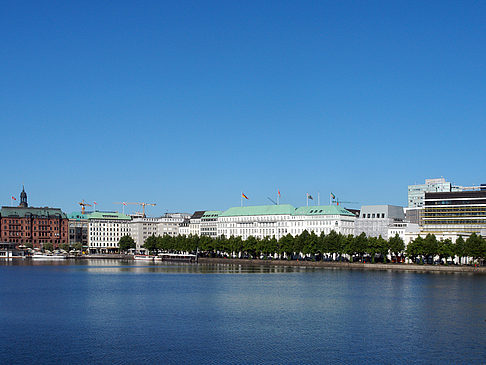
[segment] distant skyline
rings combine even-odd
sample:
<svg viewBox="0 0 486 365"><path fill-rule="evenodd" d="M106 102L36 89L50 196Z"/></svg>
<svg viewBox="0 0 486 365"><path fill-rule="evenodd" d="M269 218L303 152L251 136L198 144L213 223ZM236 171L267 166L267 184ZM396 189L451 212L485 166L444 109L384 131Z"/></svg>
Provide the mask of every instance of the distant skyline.
<svg viewBox="0 0 486 365"><path fill-rule="evenodd" d="M306 193L321 195L321 204L328 204L331 191L342 201L360 202L349 207L371 204L407 205L407 186L440 176L457 185L471 186L486 183L484 166L486 123L486 2L419 1L265 2L162 2L158 1L102 3L91 1L82 2L5 2L0 13L1 48L0 67L0 120L2 125L0 203L8 207L25 185L30 205L59 207L68 213L79 209L78 201L97 201L99 210L122 210L113 201L155 202L158 206L147 208L147 215L159 215L168 211L223 210L240 205L241 191L249 197L248 205L270 204L267 197L276 199L277 189L281 190L280 204L305 205Z"/></svg>

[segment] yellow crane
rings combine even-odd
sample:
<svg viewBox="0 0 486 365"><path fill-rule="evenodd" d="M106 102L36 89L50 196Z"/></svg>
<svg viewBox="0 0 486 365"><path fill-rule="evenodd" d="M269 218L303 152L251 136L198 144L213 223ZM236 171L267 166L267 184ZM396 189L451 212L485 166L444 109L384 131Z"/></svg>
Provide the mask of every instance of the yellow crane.
<svg viewBox="0 0 486 365"><path fill-rule="evenodd" d="M84 216L85 213L85 207L87 206L92 207L92 205L87 203L86 204L83 198L82 202L77 203L80 205L82 210L81 211Z"/></svg>
<svg viewBox="0 0 486 365"><path fill-rule="evenodd" d="M138 205L142 207L142 213L144 218L145 216L145 207L148 206L156 206L156 204L155 203L137 202L117 202L113 204L122 204L123 206L123 214L124 212L124 207L129 204L132 205Z"/></svg>

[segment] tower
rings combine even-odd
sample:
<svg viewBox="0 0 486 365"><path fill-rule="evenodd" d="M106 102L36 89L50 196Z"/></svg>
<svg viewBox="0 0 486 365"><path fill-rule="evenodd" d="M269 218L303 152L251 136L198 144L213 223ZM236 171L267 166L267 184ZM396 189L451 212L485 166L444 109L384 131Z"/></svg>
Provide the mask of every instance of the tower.
<svg viewBox="0 0 486 365"><path fill-rule="evenodd" d="M25 191L24 187L23 185L23 189L20 195L20 202L19 207L24 207L24 208L28 207L27 199L27 195Z"/></svg>

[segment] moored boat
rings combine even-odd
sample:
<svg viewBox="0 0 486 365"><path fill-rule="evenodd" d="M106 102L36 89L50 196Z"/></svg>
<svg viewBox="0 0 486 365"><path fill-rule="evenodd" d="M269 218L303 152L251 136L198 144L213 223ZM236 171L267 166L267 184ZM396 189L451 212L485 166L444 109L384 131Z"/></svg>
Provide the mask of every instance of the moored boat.
<svg viewBox="0 0 486 365"><path fill-rule="evenodd" d="M36 252L31 257L32 259L37 260L62 260L66 259L66 256L61 254L50 254L46 253Z"/></svg>
<svg viewBox="0 0 486 365"><path fill-rule="evenodd" d="M134 255L134 260L152 261L154 260L154 257L153 256L145 255Z"/></svg>

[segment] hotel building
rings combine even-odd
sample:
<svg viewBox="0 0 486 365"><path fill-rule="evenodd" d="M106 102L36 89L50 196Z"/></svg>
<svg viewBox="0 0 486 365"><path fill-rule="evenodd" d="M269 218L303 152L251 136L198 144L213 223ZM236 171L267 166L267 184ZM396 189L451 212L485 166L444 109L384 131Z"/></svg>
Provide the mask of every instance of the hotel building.
<svg viewBox="0 0 486 365"><path fill-rule="evenodd" d="M338 233L347 234L352 234L354 230L354 222L355 218L354 214L338 206L314 206L295 208L291 205L285 204L280 205L269 205L259 206L237 207L230 208L219 215L217 221L217 233L219 236L224 235L227 237L234 236L240 236L244 239L253 236L258 238L273 237L279 239L289 233L294 236L301 234L304 230L320 235L321 233L328 234L333 230Z"/></svg>

